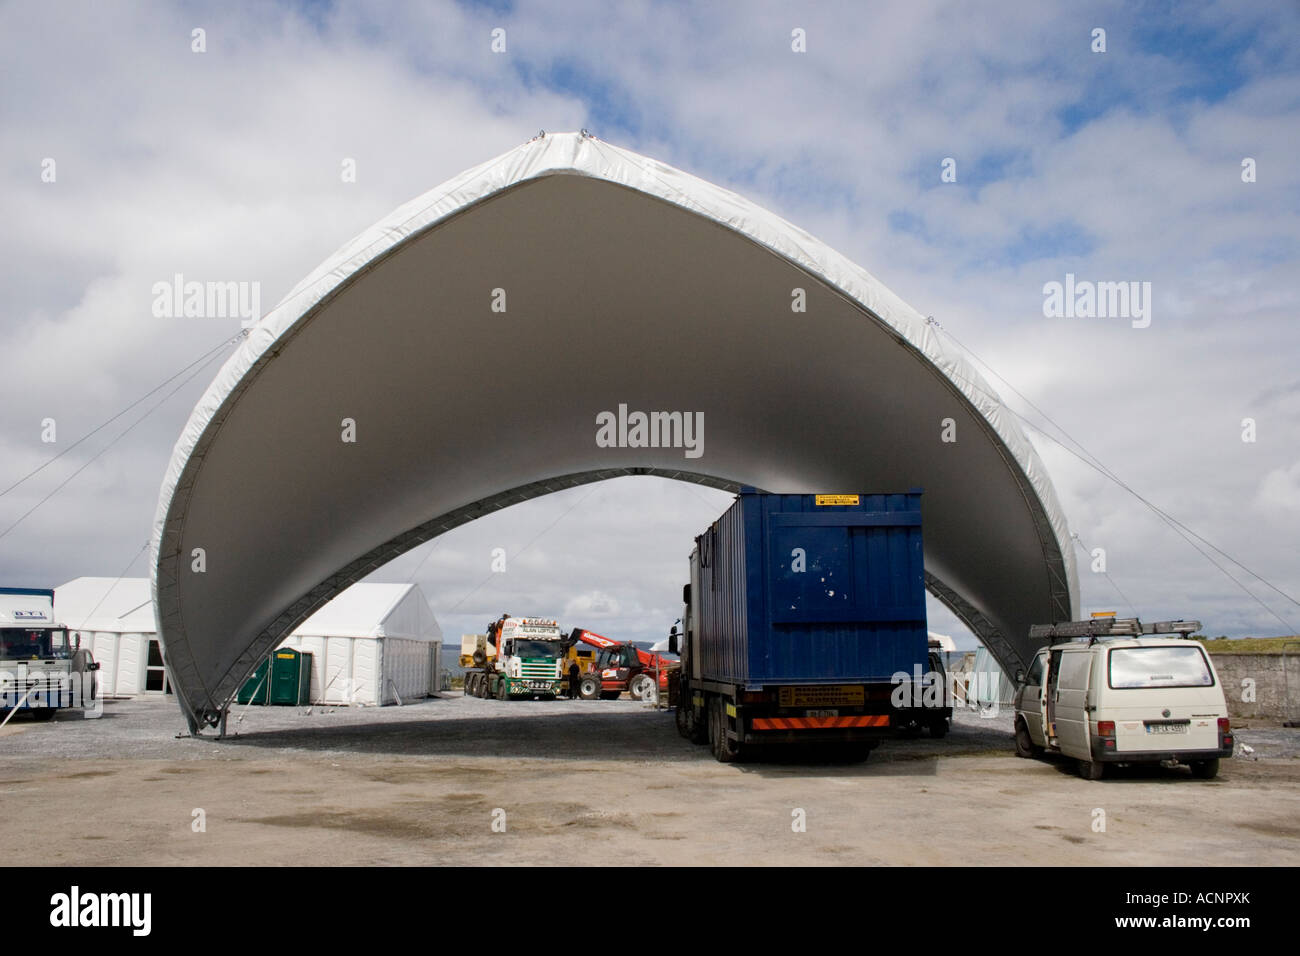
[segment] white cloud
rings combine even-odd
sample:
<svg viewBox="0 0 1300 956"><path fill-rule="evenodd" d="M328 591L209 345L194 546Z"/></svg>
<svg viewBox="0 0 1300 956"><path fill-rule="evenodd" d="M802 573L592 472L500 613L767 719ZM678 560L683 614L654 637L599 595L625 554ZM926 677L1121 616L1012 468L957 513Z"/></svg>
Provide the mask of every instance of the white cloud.
<svg viewBox="0 0 1300 956"><path fill-rule="evenodd" d="M1271 471L1262 479L1255 502L1257 507L1268 516L1274 515L1276 509L1292 512L1300 513L1300 461L1287 468L1278 468Z"/></svg>
<svg viewBox="0 0 1300 956"><path fill-rule="evenodd" d="M615 619L620 615L621 607L618 599L599 591L589 591L572 597L565 605L563 615L566 621L601 620Z"/></svg>

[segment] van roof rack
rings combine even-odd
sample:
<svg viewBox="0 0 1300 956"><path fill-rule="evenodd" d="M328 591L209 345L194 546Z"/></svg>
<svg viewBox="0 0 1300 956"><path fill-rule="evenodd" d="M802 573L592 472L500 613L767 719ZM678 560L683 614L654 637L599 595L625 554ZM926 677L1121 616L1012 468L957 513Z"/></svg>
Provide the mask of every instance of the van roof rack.
<svg viewBox="0 0 1300 956"><path fill-rule="evenodd" d="M1157 622L1145 625L1137 618L1124 618L1102 617L1087 620L1067 622L1049 625L1033 625L1030 629L1030 638L1036 640L1048 640L1064 638L1135 637L1152 634L1176 634L1187 637L1201 629L1201 622L1192 620L1177 620Z"/></svg>

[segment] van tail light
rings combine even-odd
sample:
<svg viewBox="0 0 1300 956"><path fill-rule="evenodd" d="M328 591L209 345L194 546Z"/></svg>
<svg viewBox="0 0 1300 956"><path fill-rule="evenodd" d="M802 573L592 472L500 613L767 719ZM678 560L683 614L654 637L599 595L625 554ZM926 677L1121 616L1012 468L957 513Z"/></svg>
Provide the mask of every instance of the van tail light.
<svg viewBox="0 0 1300 956"><path fill-rule="evenodd" d="M1097 723L1097 733L1103 749L1108 751L1112 751L1116 750L1115 730L1115 721L1104 720Z"/></svg>
<svg viewBox="0 0 1300 956"><path fill-rule="evenodd" d="M1230 719L1226 717L1220 717L1218 720L1218 725L1220 749L1228 749L1234 747L1234 739L1230 727Z"/></svg>

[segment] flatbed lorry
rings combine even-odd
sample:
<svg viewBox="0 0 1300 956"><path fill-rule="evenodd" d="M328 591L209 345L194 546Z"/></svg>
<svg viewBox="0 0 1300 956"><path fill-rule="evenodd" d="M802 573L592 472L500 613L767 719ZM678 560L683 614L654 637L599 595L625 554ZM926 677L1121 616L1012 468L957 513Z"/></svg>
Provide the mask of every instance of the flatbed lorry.
<svg viewBox="0 0 1300 956"><path fill-rule="evenodd" d="M708 743L718 761L733 762L755 748L782 745L825 747L840 758L863 759L892 731L899 680L929 668L921 525L921 494L768 494L745 488L730 508L697 539L689 559L690 579L683 592L682 632L670 636L670 648L683 659L674 698L678 732L696 744Z"/></svg>

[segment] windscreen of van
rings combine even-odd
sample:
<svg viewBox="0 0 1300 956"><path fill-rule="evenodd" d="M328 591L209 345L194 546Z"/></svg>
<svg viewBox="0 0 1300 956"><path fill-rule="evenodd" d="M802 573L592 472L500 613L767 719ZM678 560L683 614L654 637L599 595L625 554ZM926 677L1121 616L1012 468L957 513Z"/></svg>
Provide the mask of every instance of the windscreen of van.
<svg viewBox="0 0 1300 956"><path fill-rule="evenodd" d="M1157 687L1189 687L1212 686L1214 682L1208 663L1201 648L1197 646L1174 647L1140 647L1111 649L1109 661L1109 686L1118 689Z"/></svg>

